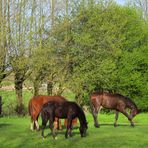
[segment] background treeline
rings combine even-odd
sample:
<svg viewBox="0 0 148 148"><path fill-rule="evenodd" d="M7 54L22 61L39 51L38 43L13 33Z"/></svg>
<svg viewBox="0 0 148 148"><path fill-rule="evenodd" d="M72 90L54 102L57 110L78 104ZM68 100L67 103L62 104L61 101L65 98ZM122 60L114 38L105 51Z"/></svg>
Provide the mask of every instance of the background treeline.
<svg viewBox="0 0 148 148"><path fill-rule="evenodd" d="M148 67L148 1L132 0L123 6L118 5L112 0L64 0L60 1L56 0L1 0L0 3L0 80L1 86L4 79L9 75L14 75L14 83L16 94L16 111L21 114L24 107L23 99L22 95L23 91L23 85L26 80L30 81L34 91L34 95L38 95L41 84L47 84L47 95L61 95L65 91L71 91L75 96L75 100L82 105L87 105L89 102L89 96L92 91L106 91L114 93L119 93L131 97L143 111L148 110L148 75L147 71Z"/></svg>

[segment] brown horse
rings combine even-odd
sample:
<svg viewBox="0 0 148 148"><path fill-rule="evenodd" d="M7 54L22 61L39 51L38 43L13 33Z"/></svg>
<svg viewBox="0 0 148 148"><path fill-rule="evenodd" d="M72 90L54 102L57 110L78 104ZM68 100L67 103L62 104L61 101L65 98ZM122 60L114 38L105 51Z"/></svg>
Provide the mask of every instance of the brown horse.
<svg viewBox="0 0 148 148"><path fill-rule="evenodd" d="M115 110L116 112L114 125L116 128L117 124L118 116L119 112L120 112L126 116L130 122L132 127L134 124L132 120L139 112L139 111L135 103L130 99L129 98L119 94L104 93L98 92L94 92L91 96L92 112L92 113L94 120L94 125L95 127L99 127L99 123L97 117L97 115L100 111L102 107L105 108ZM126 108L130 109L130 115L127 113Z"/></svg>
<svg viewBox="0 0 148 148"><path fill-rule="evenodd" d="M29 114L31 117L31 130L37 129L38 131L39 129L38 118L43 105L48 102L50 101L63 102L67 100L63 97L61 96L35 96L31 98L28 105L29 113ZM59 120L57 120L58 124L59 126Z"/></svg>

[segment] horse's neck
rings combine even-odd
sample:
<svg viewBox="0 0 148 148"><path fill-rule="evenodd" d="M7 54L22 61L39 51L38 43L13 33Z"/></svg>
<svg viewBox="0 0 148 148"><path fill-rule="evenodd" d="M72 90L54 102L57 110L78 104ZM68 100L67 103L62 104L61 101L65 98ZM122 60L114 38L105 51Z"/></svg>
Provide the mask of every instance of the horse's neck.
<svg viewBox="0 0 148 148"><path fill-rule="evenodd" d="M130 108L132 110L137 110L137 106L134 104L136 103L134 103L130 100L128 100L127 104L128 108Z"/></svg>

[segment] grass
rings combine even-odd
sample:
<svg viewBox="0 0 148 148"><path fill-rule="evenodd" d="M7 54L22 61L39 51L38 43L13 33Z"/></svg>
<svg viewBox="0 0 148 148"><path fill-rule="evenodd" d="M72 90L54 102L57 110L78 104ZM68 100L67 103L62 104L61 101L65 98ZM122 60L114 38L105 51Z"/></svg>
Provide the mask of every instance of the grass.
<svg viewBox="0 0 148 148"><path fill-rule="evenodd" d="M104 148L147 148L148 142L148 114L145 113L137 115L134 119L136 125L134 128L130 127L127 119L122 115L119 116L119 126L116 128L113 127L114 118L114 114L100 114L99 119L100 119L101 127L96 129L93 125L93 120L91 115L88 112L86 115L89 123L88 127L87 135L85 138L81 138L79 133L79 129L77 128L73 130L73 138L65 139L64 135L66 130L58 131L58 139L54 141L50 134L49 136L50 130L47 128L45 131L45 135L48 135L44 141L41 136L41 132L34 132L30 131L30 119L28 116L21 118L14 116L0 118L0 148L15 148L19 147L23 148L30 148L34 147L39 148L45 147L52 148L68 148L66 147L75 148L99 148L97 147ZM14 111L14 108L16 104L16 100L15 91L0 90L0 94L3 99L3 111L7 115L12 115ZM28 91L23 91L23 102L27 108L28 101L33 94ZM67 93L62 95L67 98L74 98L73 94ZM40 123L41 126L41 120Z"/></svg>
<svg viewBox="0 0 148 148"><path fill-rule="evenodd" d="M65 133L65 129L58 131L58 138L57 140L53 140L52 136L47 134L51 131L47 127L45 130L45 135L48 135L46 139L44 141L41 136L41 131L37 132L36 131L34 132L30 131L29 127L30 123L30 119L28 116L23 118L13 117L6 117L0 118L0 147L3 148L24 148L30 148L34 147L39 148L45 147L52 148L69 148L67 147L74 148L99 148L97 147L104 148L147 148L148 144L148 114L144 113L137 115L134 120L136 124L135 128L130 127L129 124L128 120L122 115L119 116L119 126L115 128L114 128L113 124L114 120L114 116L113 114L107 115L102 113L99 117L101 123L101 127L96 129L93 125L93 121L92 116L88 113L86 113L86 116L89 123L88 128L87 135L85 138L81 138L79 132L78 128L74 129L73 132L73 137L69 138L70 139L65 139L64 135Z"/></svg>
<svg viewBox="0 0 148 148"><path fill-rule="evenodd" d="M4 116L5 115L13 115L17 114L15 112L15 108L17 104L16 105L17 100L16 99L16 95L15 90L0 90L0 96L2 96L2 105L3 103L2 108ZM25 90L24 92L23 90L23 102L26 108L26 112L27 112L28 100L34 95L29 91Z"/></svg>

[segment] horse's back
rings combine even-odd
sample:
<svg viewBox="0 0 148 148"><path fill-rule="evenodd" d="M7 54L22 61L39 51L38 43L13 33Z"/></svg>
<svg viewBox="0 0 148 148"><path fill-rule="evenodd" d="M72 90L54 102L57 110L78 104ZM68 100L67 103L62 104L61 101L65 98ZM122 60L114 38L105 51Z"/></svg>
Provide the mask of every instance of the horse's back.
<svg viewBox="0 0 148 148"><path fill-rule="evenodd" d="M28 107L29 105L29 113L31 116L35 116L35 119L39 114L43 105L48 102L51 101L62 102L67 100L63 97L61 96L45 96L41 95L39 96L34 96L30 99L29 103Z"/></svg>
<svg viewBox="0 0 148 148"><path fill-rule="evenodd" d="M110 108L114 109L113 108L115 109L117 105L122 103L123 104L127 103L125 101L125 97L119 94L115 94L104 92L94 92L91 96L91 102L92 102L94 106L98 106L98 105L103 107L106 108Z"/></svg>
<svg viewBox="0 0 148 148"><path fill-rule="evenodd" d="M45 103L42 108L42 112L46 112L48 115L49 111L50 113L54 113L57 118L67 118L68 114L71 113L69 114L73 114L77 115L79 111L79 106L74 102L67 101L61 102L54 101L50 101L46 103Z"/></svg>
<svg viewBox="0 0 148 148"><path fill-rule="evenodd" d="M63 108L61 109L68 108L78 108L78 107L77 103L69 101L61 101L51 100L49 101L43 105L43 108L49 108L53 106L56 108Z"/></svg>

